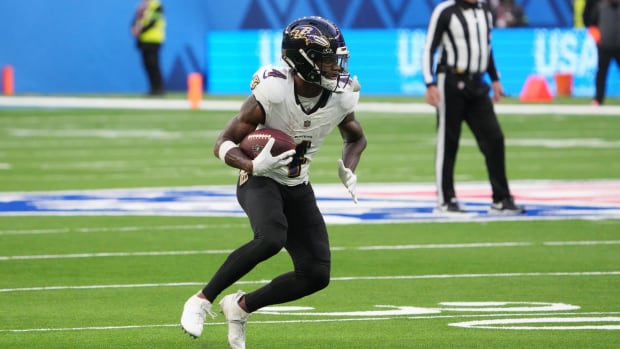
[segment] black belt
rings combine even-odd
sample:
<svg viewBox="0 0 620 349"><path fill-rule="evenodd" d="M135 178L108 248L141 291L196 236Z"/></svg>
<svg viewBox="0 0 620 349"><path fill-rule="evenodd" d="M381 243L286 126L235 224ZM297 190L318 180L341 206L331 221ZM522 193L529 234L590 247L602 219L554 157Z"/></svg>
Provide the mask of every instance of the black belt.
<svg viewBox="0 0 620 349"><path fill-rule="evenodd" d="M473 80L481 80L483 77L484 73L471 73L464 71L460 71L454 68L444 67L440 67L442 68L438 68L438 73L444 73L459 76L457 77L467 78Z"/></svg>

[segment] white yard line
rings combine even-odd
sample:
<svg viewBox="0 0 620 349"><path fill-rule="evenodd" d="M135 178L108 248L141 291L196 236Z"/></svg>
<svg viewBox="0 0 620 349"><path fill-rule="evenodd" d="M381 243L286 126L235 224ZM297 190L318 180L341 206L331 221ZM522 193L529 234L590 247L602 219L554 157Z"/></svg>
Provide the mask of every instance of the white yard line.
<svg viewBox="0 0 620 349"><path fill-rule="evenodd" d="M4 332L13 333L38 332L62 332L85 331L116 330L144 329L153 328L180 327L178 323L172 324L161 324L139 325L75 327L53 328L10 329L0 329L0 333ZM308 319L286 320L253 320L251 325L291 324L306 323L330 323L360 321L381 321L403 319L401 315L391 317L371 317ZM475 318L515 317L519 316L534 317L540 317L545 315L545 313L524 313L520 314L510 313L505 314L499 313L500 314L450 315L408 316L407 319L412 320L452 319ZM564 313L553 313L553 316L579 316L585 323L589 318L583 318L583 316L606 316L620 314L620 312L568 312ZM206 322L204 326L218 326L228 324L222 320L217 322ZM568 317L565 321L571 321L573 318Z"/></svg>
<svg viewBox="0 0 620 349"><path fill-rule="evenodd" d="M348 281L379 281L410 280L439 279L482 278L503 278L526 277L570 277L593 276L620 276L620 271L591 271L587 272L543 272L511 273L492 273L486 274L482 273L470 274L442 274L420 275L372 276L338 277L331 278L331 282ZM204 285L204 282L178 282L176 283L156 283L134 284L91 285L83 285L79 286L75 285L47 286L38 287L8 288L0 289L0 293L27 292L36 292L66 290L116 289L137 288L174 287L199 286ZM260 284L266 284L271 280L250 280L236 282L237 285Z"/></svg>
<svg viewBox="0 0 620 349"><path fill-rule="evenodd" d="M397 245L364 246L354 247L332 247L331 251L369 251L402 250L429 249L456 249L479 248L518 247L528 247L538 245L551 246L555 247L562 246L584 246L607 245L616 245L620 244L620 240L601 241L556 241L544 242L540 244L529 242L487 242L452 244L431 244ZM27 255L0 256L0 261L33 260L43 260L85 258L120 257L153 256L205 255L214 254L229 254L232 250L184 250L180 251L148 251L126 252L109 252L87 253L61 254Z"/></svg>
<svg viewBox="0 0 620 349"><path fill-rule="evenodd" d="M195 225L174 225L152 226L136 226L114 227L113 228L107 227L75 228L37 229L31 229L17 230L13 229L9 230L4 230L0 229L0 236L5 235L27 235L50 234L83 233L100 233L119 232L123 233L127 232L160 231L175 231L177 232L181 230L202 230L207 231L211 229L218 229L239 228L248 227L248 224L197 224Z"/></svg>

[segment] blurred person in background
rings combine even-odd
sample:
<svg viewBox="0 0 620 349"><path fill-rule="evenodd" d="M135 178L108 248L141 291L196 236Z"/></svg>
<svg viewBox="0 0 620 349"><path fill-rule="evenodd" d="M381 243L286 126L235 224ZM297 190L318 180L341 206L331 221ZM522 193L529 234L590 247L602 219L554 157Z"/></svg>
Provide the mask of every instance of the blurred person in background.
<svg viewBox="0 0 620 349"><path fill-rule="evenodd" d="M499 101L503 94L503 89L496 66L491 45L491 34L493 26L491 10L488 5L480 0L447 0L439 3L433 11L428 26L422 64L426 91L425 98L426 102L436 108L437 124L437 138L435 160L435 171L438 205L434 212L447 213L464 213L457 200L454 185L454 173L463 121L469 126L484 157L492 193L492 202L489 209L489 214L525 214L525 209L515 204L508 185L505 163L505 147L504 136L494 109L493 101ZM433 61L437 49L440 53L436 68ZM491 82L491 86L483 79L487 72ZM492 88L493 100L489 94Z"/></svg>
<svg viewBox="0 0 620 349"><path fill-rule="evenodd" d="M574 0L573 3L573 23L575 28L582 28L584 27L583 18L583 13L585 9L585 6L586 0Z"/></svg>
<svg viewBox="0 0 620 349"><path fill-rule="evenodd" d="M495 27L503 28L504 27L518 27L527 26L528 23L527 18L522 7L514 2L514 0L501 0L493 10L494 15Z"/></svg>
<svg viewBox="0 0 620 349"><path fill-rule="evenodd" d="M610 63L613 58L620 68L620 0L587 0L583 15L584 25L594 29L601 38L593 38L597 41L598 59L597 71L595 81L595 94L592 105L603 105L606 92L607 77Z"/></svg>
<svg viewBox="0 0 620 349"><path fill-rule="evenodd" d="M583 7L582 13L582 17L583 23L585 27L589 27L593 25L592 21L593 19L592 17L594 9L597 5L599 1L600 0L585 0L585 3Z"/></svg>
<svg viewBox="0 0 620 349"><path fill-rule="evenodd" d="M163 10L163 6L159 0L143 0L138 6L132 23L131 32L137 41L137 46L141 53L144 68L147 74L150 87L149 95L156 96L164 95L165 91L160 66L160 50L165 38L165 28L166 24Z"/></svg>

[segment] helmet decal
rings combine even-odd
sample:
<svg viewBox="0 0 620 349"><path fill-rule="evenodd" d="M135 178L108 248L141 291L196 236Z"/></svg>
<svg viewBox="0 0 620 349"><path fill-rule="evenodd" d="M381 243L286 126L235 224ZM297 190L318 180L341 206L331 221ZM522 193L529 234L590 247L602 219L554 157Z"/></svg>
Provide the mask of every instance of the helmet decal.
<svg viewBox="0 0 620 349"><path fill-rule="evenodd" d="M329 40L315 27L310 25L302 25L293 29L292 29L289 35L293 39L300 39L305 40L305 45L316 44L325 47L329 48L330 44Z"/></svg>

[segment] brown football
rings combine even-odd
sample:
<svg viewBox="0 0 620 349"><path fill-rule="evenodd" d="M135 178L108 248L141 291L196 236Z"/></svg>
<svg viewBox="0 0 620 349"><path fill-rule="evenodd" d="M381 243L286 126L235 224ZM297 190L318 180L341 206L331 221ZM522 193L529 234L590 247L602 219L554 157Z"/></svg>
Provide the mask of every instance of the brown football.
<svg viewBox="0 0 620 349"><path fill-rule="evenodd" d="M276 129L266 128L261 129L257 129L246 136L239 145L239 148L249 157L253 159L260 153L270 138L274 138L275 142L271 150L272 157L278 155L288 150L296 148L296 144L292 137L284 132Z"/></svg>

